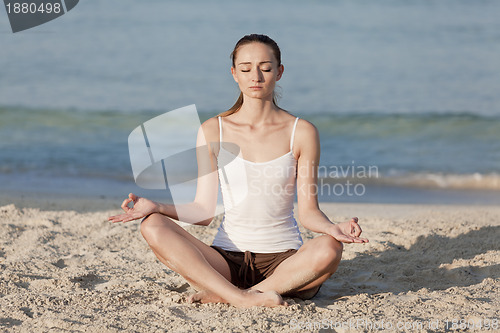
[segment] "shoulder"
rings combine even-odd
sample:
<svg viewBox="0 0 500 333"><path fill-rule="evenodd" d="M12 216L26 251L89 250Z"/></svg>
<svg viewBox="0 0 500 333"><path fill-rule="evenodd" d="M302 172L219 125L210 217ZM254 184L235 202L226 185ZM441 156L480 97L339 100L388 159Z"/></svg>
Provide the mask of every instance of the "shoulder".
<svg viewBox="0 0 500 333"><path fill-rule="evenodd" d="M218 142L219 140L219 123L217 117L213 117L208 119L201 124L200 132L202 132L205 138L206 142Z"/></svg>
<svg viewBox="0 0 500 333"><path fill-rule="evenodd" d="M295 134L299 140L299 141L311 139L318 137L319 133L315 125L308 121L304 119L300 118L297 123L296 132Z"/></svg>
<svg viewBox="0 0 500 333"><path fill-rule="evenodd" d="M204 131L213 132L217 132L218 134L219 128L219 124L218 117L216 116L211 118L210 118L203 122L201 126Z"/></svg>
<svg viewBox="0 0 500 333"><path fill-rule="evenodd" d="M200 127L198 133L197 142L197 146L203 146L208 145L209 149L212 153L216 153L218 151L219 135L219 126L217 117L212 117L203 122Z"/></svg>
<svg viewBox="0 0 500 333"><path fill-rule="evenodd" d="M296 116L287 110L281 109L281 110L285 112L289 118L295 121L296 118L299 118L297 122L297 125L295 131L295 135L306 136L313 136L317 135L318 132L316 127L310 122L306 120Z"/></svg>
<svg viewBox="0 0 500 333"><path fill-rule="evenodd" d="M315 125L308 121L304 119L299 119L297 124L294 141L294 149L297 157L299 160L301 156L314 159L317 156L319 156L320 143L319 142L319 133Z"/></svg>

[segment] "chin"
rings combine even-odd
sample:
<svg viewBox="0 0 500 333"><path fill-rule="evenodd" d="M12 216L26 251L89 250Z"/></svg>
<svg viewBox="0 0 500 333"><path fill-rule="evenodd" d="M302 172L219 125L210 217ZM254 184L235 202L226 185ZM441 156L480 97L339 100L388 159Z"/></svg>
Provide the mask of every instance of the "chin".
<svg viewBox="0 0 500 333"><path fill-rule="evenodd" d="M272 99L272 93L270 93L259 91L253 91L248 93L247 92L247 96L252 98L265 99L269 98L270 95Z"/></svg>

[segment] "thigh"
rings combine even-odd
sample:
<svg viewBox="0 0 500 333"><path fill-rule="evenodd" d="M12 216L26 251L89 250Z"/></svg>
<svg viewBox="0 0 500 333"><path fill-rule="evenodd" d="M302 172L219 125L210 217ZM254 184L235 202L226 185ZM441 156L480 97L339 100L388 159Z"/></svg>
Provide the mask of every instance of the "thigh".
<svg viewBox="0 0 500 333"><path fill-rule="evenodd" d="M320 286L324 282L333 274L340 259L342 247L338 241L334 240L331 236L324 235L315 238L307 242L296 252L281 262L270 276L254 287L260 290L279 290L280 294L287 295L298 295L300 291L303 295L297 297L311 297L318 291ZM309 280L305 275L310 274L312 278L316 271L318 275L306 285L300 282L304 279ZM323 274L318 272L324 271Z"/></svg>
<svg viewBox="0 0 500 333"><path fill-rule="evenodd" d="M284 261L296 253L299 250L291 249L284 252L265 254L259 253L255 254L255 267L258 274L262 276L259 282L272 275L278 266Z"/></svg>
<svg viewBox="0 0 500 333"><path fill-rule="evenodd" d="M153 214L145 218L141 223L141 232L143 228L152 229L157 235L161 235L162 239L159 239L160 242L169 242L168 238L172 236L172 232L183 238L192 245L197 248L210 265L225 278L231 282L231 275L228 263L220 253L195 237L175 222L175 221L164 215L158 214Z"/></svg>
<svg viewBox="0 0 500 333"><path fill-rule="evenodd" d="M230 282L237 287L246 289L245 282L245 277L240 275L240 271L244 265L246 265L244 258L244 252L228 251L223 249L217 246L212 245L211 247L215 249L225 260L229 266L230 272L231 277Z"/></svg>

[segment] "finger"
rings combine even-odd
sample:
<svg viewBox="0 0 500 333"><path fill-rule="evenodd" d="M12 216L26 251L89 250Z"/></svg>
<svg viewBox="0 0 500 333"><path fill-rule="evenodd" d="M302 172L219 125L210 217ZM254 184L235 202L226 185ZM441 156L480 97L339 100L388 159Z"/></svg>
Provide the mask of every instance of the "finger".
<svg viewBox="0 0 500 333"><path fill-rule="evenodd" d="M357 243L368 243L369 241L368 239L364 238L356 238L353 240Z"/></svg>
<svg viewBox="0 0 500 333"><path fill-rule="evenodd" d="M126 212L127 212L132 208L128 207L128 205L129 203L133 201L131 198L128 198L124 200L121 206L122 209Z"/></svg>
<svg viewBox="0 0 500 333"><path fill-rule="evenodd" d="M368 243L369 241L368 239L356 237L351 237L346 235L340 236L341 235L334 237L339 241L345 243Z"/></svg>
<svg viewBox="0 0 500 333"><path fill-rule="evenodd" d="M134 221L140 218L140 216L136 215L131 216L127 217L126 221L123 222L126 222Z"/></svg>
<svg viewBox="0 0 500 333"><path fill-rule="evenodd" d="M352 234L356 237L359 237L362 232L362 230L358 223L354 222L352 222L351 225L352 230Z"/></svg>
<svg viewBox="0 0 500 333"><path fill-rule="evenodd" d="M119 222L123 220L123 216L121 215L116 215L118 216L113 216L108 218L108 220L114 223Z"/></svg>
<svg viewBox="0 0 500 333"><path fill-rule="evenodd" d="M127 214L121 214L119 215L113 216L109 218L110 221L114 223L121 222L127 222L132 220L136 218L130 218L131 215Z"/></svg>
<svg viewBox="0 0 500 333"><path fill-rule="evenodd" d="M125 218L123 218L115 221L112 223L121 223L119 222L123 223L131 221L131 219L127 217Z"/></svg>
<svg viewBox="0 0 500 333"><path fill-rule="evenodd" d="M366 243L362 240L357 238L353 239L352 239L348 242L344 242L347 243Z"/></svg>
<svg viewBox="0 0 500 333"><path fill-rule="evenodd" d="M353 236L357 236L356 237L360 235L362 231L361 227L359 225L359 220L357 217L353 217L350 222L351 222L351 233L355 235Z"/></svg>
<svg viewBox="0 0 500 333"><path fill-rule="evenodd" d="M334 238L339 241L345 243L350 243L354 242L354 238L347 235L336 235Z"/></svg>
<svg viewBox="0 0 500 333"><path fill-rule="evenodd" d="M123 221L123 223L132 221L136 220L140 218L140 215L134 214L136 215L126 215L121 221L122 223Z"/></svg>
<svg viewBox="0 0 500 333"><path fill-rule="evenodd" d="M114 216L107 217L109 218L107 219L111 221L112 220L114 220L120 216L118 215Z"/></svg>

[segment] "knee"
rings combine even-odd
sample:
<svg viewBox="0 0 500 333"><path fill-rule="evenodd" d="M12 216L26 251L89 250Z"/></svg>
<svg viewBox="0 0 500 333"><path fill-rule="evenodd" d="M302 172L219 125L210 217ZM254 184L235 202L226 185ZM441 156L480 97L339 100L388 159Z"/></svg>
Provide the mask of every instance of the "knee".
<svg viewBox="0 0 500 333"><path fill-rule="evenodd" d="M332 237L326 235L321 237L321 240L318 239L317 247L315 250L315 258L314 262L315 270L319 272L329 272L333 273L336 269L341 259L343 250L343 244Z"/></svg>
<svg viewBox="0 0 500 333"><path fill-rule="evenodd" d="M140 227L141 234L148 243L148 244L152 245L156 242L159 228L162 224L162 215L157 213L149 215L142 220Z"/></svg>

